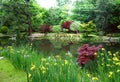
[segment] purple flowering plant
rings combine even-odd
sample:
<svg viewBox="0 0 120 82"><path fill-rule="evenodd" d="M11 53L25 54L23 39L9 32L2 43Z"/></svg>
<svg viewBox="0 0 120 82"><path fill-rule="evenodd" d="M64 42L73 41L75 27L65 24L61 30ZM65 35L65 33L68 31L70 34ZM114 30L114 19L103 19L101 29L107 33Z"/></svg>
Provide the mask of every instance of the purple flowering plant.
<svg viewBox="0 0 120 82"><path fill-rule="evenodd" d="M95 53L102 48L102 45L97 46L97 47L94 45L90 46L89 44L84 44L84 45L78 48L77 53L78 51L77 61L78 65L84 65L90 60L94 60L96 57Z"/></svg>

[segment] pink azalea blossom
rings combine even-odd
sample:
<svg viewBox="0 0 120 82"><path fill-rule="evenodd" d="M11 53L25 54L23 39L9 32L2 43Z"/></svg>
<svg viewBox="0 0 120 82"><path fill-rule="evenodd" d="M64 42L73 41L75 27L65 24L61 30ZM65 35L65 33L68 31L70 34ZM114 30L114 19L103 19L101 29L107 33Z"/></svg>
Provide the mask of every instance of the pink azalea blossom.
<svg viewBox="0 0 120 82"><path fill-rule="evenodd" d="M99 45L97 48L95 45L91 46L88 44L84 44L83 46L79 47L77 51L78 51L77 61L79 65L84 65L85 64L90 60L94 60L96 57L97 56L93 54L102 48L102 45Z"/></svg>

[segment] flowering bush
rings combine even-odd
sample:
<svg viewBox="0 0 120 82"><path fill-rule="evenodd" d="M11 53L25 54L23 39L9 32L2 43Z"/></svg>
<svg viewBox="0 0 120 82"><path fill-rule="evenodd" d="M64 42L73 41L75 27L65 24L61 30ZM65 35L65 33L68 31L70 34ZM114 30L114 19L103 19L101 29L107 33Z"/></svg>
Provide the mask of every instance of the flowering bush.
<svg viewBox="0 0 120 82"><path fill-rule="evenodd" d="M79 48L78 49L78 54L77 61L79 65L84 65L85 64L90 60L94 60L96 57L96 52L102 48L102 45L100 45L97 47L93 45L94 46L89 46L89 44L85 44Z"/></svg>

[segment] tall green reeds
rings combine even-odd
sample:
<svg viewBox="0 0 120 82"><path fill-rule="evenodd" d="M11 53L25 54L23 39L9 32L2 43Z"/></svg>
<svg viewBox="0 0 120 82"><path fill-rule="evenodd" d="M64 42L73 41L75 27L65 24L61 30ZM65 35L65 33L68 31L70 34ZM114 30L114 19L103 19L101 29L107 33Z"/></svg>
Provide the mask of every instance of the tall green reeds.
<svg viewBox="0 0 120 82"><path fill-rule="evenodd" d="M17 47L13 46L9 46L5 48L0 48L0 55L4 56L9 59L16 68L25 71L27 75L27 78L28 82L120 82L120 77L119 79L120 73L120 65L119 52L113 52L105 50L104 48L96 54L97 56L96 60L94 61L90 61L86 64L84 68L81 69L79 65L77 64L76 59L72 54L68 53L65 54L64 57L60 55L58 55L54 56L54 54L47 56L41 53L39 53L33 49L29 46L23 46Z"/></svg>

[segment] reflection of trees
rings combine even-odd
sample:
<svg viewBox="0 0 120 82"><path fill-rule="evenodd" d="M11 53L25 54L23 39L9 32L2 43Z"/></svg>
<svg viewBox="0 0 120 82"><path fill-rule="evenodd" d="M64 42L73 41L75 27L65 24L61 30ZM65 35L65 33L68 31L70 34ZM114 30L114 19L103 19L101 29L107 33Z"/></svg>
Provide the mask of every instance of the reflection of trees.
<svg viewBox="0 0 120 82"><path fill-rule="evenodd" d="M77 56L77 50L79 46L80 48L81 44L82 43L78 44L73 44L70 49L71 53L75 56Z"/></svg>
<svg viewBox="0 0 120 82"><path fill-rule="evenodd" d="M39 52L41 52L46 55L65 55L65 52L66 54L69 50L76 58L77 54L77 49L81 46L86 43L86 42L84 43L79 42L81 43L72 43L70 42L66 43L65 41L65 43L58 41L50 41L47 39L43 39L41 40L34 40L32 41L33 45L33 48ZM91 43L87 42L88 44L94 45L98 46L96 45L102 44L105 49L115 52L118 51L120 51L119 48L120 50L120 42L119 44L117 43Z"/></svg>
<svg viewBox="0 0 120 82"><path fill-rule="evenodd" d="M38 47L41 47L39 48L43 50L41 51L49 51L47 52L53 51L51 50L55 47L49 42L49 40L44 39L42 40L41 41L42 44Z"/></svg>
<svg viewBox="0 0 120 82"><path fill-rule="evenodd" d="M49 53L54 50L54 47L49 40L45 39L41 39L43 40L34 40L33 43L33 48L37 50L39 51L37 52L42 52Z"/></svg>
<svg viewBox="0 0 120 82"><path fill-rule="evenodd" d="M70 47L71 47L73 43L69 43L66 45L60 45L62 46L62 50L65 52L66 52L70 51Z"/></svg>

